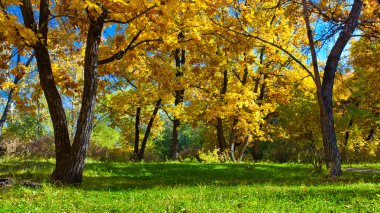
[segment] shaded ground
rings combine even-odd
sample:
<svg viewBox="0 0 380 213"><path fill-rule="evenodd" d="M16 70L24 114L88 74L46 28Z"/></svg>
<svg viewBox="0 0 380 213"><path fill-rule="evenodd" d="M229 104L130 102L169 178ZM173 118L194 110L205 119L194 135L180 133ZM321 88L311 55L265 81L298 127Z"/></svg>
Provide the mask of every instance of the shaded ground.
<svg viewBox="0 0 380 213"><path fill-rule="evenodd" d="M367 168L346 168L345 170L349 172L355 172L370 173L379 173L380 175L380 170L373 169Z"/></svg>

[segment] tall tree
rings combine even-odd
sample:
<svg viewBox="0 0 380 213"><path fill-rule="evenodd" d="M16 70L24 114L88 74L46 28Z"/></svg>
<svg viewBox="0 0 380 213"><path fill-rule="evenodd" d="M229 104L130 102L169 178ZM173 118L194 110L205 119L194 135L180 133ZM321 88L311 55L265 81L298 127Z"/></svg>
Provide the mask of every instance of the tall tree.
<svg viewBox="0 0 380 213"><path fill-rule="evenodd" d="M349 16L345 22L342 30L339 35L328 56L323 73L323 81L321 82L319 73L318 62L314 41L314 36L311 28L308 1L303 0L304 19L306 24L308 40L312 58L315 84L317 89L317 94L320 111L320 116L322 135L325 155L327 167L329 168L331 176L337 176L342 175L340 154L336 137L334 125L333 106L333 93L334 81L341 55L348 42L352 36L353 32L357 28L359 19L363 4L363 0L354 0Z"/></svg>
<svg viewBox="0 0 380 213"><path fill-rule="evenodd" d="M77 124L77 130L71 147L66 117L61 98L54 79L48 46L49 14L50 16L49 5L49 0L40 0L39 26L37 27L34 17L33 7L30 0L23 0L21 7L22 14L25 26L40 36L38 41L31 46L35 52L41 85L48 103L49 110L54 129L56 153L56 166L52 175L52 180L64 183L81 183L85 157L89 142L92 126L92 120L94 107L96 98L97 82L97 69L100 41L104 23L107 13L101 4L100 6L102 11L97 15L90 14L91 10L87 10L89 14L88 18L90 23L87 34L84 69L84 89L82 97L82 104L79 117Z"/></svg>

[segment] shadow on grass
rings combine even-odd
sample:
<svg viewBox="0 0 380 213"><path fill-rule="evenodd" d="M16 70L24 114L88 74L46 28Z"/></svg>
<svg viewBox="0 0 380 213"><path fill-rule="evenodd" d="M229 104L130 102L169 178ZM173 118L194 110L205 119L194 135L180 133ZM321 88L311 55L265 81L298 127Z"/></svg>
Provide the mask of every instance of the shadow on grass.
<svg viewBox="0 0 380 213"><path fill-rule="evenodd" d="M304 165L286 164L188 164L178 163L134 164L103 164L93 163L86 166L88 174L96 174L94 175L85 175L84 179L84 183L81 187L88 190L112 190L145 189L157 187L199 186L213 186L262 185L291 186L304 185L324 185L334 183L376 182L380 182L379 178L380 176L366 175L355 176L355 174L347 173L342 177L337 180L330 180L327 175L314 173L312 168Z"/></svg>
<svg viewBox="0 0 380 213"><path fill-rule="evenodd" d="M49 161L35 160L21 160L17 159L17 160L4 161L0 161L0 177L9 177L13 178L17 180L31 180L41 182L47 181L49 178L52 171L54 167L54 163Z"/></svg>
<svg viewBox="0 0 380 213"><path fill-rule="evenodd" d="M83 183L79 188L86 190L108 190L112 191L142 189L146 189L159 187L200 186L212 186L263 185L286 186L312 185L345 184L363 182L380 183L380 174L360 174L349 172L345 172L343 176L336 180L329 179L327 175L314 173L312 168L306 165L286 164L246 164L242 163L236 164L229 163L221 164L189 163L107 163L91 162L86 164ZM0 177L7 176L22 180L28 179L34 181L43 182L47 182L54 166L53 162L45 161L18 161L0 162Z"/></svg>

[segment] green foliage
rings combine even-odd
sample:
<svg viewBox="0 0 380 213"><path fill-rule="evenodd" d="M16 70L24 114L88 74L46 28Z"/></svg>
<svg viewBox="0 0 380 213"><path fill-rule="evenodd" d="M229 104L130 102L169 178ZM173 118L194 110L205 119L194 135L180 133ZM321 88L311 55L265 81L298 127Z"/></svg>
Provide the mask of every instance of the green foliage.
<svg viewBox="0 0 380 213"><path fill-rule="evenodd" d="M16 120L11 120L11 122L9 122L9 126L7 126L4 130L4 136L7 137L16 137L22 139L20 140L25 140L38 138L42 137L42 136L50 133L50 131L49 124L44 123L40 121L39 121L38 117L32 116L26 113L22 113L22 115L19 115L20 118Z"/></svg>
<svg viewBox="0 0 380 213"><path fill-rule="evenodd" d="M273 162L285 163L286 162L296 162L298 161L297 156L296 147L294 143L283 141L278 141L274 142L263 142L266 143L265 149L261 152L263 152L263 160Z"/></svg>
<svg viewBox="0 0 380 213"><path fill-rule="evenodd" d="M181 148L184 149L190 147L201 147L204 142L205 138L204 136L205 128L206 127L201 126L201 125L197 127L193 127L187 124L186 124L181 127L181 131L179 137L180 142L181 140Z"/></svg>
<svg viewBox="0 0 380 213"><path fill-rule="evenodd" d="M110 127L105 123L103 122L94 128L92 135L92 142L99 146L107 148L115 148L120 142L121 137L120 132L115 129L115 128Z"/></svg>
<svg viewBox="0 0 380 213"><path fill-rule="evenodd" d="M167 157L168 153L170 153L170 148L172 136L172 123L167 119L164 124L164 128L163 132L157 137L153 139L154 143L155 149L164 160L166 156Z"/></svg>
<svg viewBox="0 0 380 213"><path fill-rule="evenodd" d="M314 88L307 87L304 85L300 84L299 88L293 89L292 94L291 103L280 105L278 109L278 122L276 126L276 136L274 137L274 143L268 143L264 148L263 154L264 159L274 162L288 162L309 163L313 164L316 170L320 170L323 159L323 150L322 139L320 129L320 122L318 104L316 100Z"/></svg>
<svg viewBox="0 0 380 213"><path fill-rule="evenodd" d="M329 179L326 173L316 174L310 166L294 164L277 164L225 163L221 164L195 163L104 163L88 160L82 185L73 187L61 187L52 185L47 182L54 165L53 161L24 161L19 159L7 160L2 159L0 163L0 176L11 176L18 182L27 179L34 181L43 182L44 187L40 190L34 190L16 185L0 193L0 212L157 212L265 212L269 211L278 212L375 212L380 209L379 194L380 179L378 173L366 173L344 172L343 176L335 180ZM357 165L352 167L362 167L380 169L379 163L369 165Z"/></svg>
<svg viewBox="0 0 380 213"><path fill-rule="evenodd" d="M50 158L55 155L54 146L54 140L52 136L51 129L51 123L39 117L33 116L28 113L21 113L19 114L10 116L12 119L8 121L8 126L4 127L4 131L3 138L0 144L4 151L5 152L1 154L7 155L6 156L38 158Z"/></svg>
<svg viewBox="0 0 380 213"><path fill-rule="evenodd" d="M204 126L200 125L195 128L188 124L184 124L180 126L179 141L179 150L181 151L186 150L190 148L201 148L207 139L207 134L209 134L208 129ZM164 129L162 133L158 137L153 140L155 149L164 159L170 151L172 138L172 122L166 118L164 125Z"/></svg>

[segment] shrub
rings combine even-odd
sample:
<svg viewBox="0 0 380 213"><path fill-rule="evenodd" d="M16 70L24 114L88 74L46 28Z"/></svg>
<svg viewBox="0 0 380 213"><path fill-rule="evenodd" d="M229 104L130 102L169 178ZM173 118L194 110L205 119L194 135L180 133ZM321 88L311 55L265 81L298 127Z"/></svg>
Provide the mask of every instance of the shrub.
<svg viewBox="0 0 380 213"><path fill-rule="evenodd" d="M22 139L18 137L12 136L8 136L3 139L2 144L2 151L4 156L17 157L29 157L46 158L50 158L55 156L54 145L54 139L50 136L45 136L41 138L37 139Z"/></svg>
<svg viewBox="0 0 380 213"><path fill-rule="evenodd" d="M215 149L212 151L207 151L207 152L200 150L198 154L199 154L199 158L203 161L210 163L215 163L220 162L220 161L218 153L219 153L219 149Z"/></svg>
<svg viewBox="0 0 380 213"><path fill-rule="evenodd" d="M91 143L88 150L88 156L93 159L103 161L107 161L124 162L129 161L131 156L131 150L126 148L120 148L122 147L116 148L111 148L103 146L100 145L95 143Z"/></svg>

